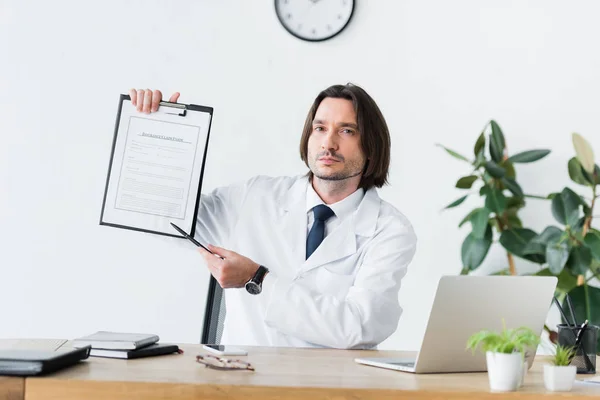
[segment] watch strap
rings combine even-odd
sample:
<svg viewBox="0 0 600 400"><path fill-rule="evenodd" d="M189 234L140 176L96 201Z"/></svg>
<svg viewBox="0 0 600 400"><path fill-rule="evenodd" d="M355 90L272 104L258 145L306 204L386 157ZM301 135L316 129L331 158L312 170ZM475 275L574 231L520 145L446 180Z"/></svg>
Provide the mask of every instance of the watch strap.
<svg viewBox="0 0 600 400"><path fill-rule="evenodd" d="M265 267L261 265L260 265L253 278L252 279L254 282L260 285L262 285L262 283L266 274L269 270Z"/></svg>

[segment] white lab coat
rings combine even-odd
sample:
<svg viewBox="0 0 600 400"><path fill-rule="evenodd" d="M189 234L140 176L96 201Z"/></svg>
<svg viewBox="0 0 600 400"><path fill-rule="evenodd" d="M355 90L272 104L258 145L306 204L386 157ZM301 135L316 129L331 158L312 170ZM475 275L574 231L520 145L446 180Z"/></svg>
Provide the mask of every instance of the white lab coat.
<svg viewBox="0 0 600 400"><path fill-rule="evenodd" d="M351 348L372 348L387 338L396 330L401 312L398 297L400 282L415 252L416 236L407 218L388 203L380 199L374 188L367 191L358 208L327 236L309 259L305 260L307 227L306 192L308 181L306 176L273 178L258 176L245 183L217 189L210 194L202 195L195 235L202 241L235 251L270 269L263 285L263 293L253 296L243 289L225 289L226 318L221 343L236 345Z"/></svg>

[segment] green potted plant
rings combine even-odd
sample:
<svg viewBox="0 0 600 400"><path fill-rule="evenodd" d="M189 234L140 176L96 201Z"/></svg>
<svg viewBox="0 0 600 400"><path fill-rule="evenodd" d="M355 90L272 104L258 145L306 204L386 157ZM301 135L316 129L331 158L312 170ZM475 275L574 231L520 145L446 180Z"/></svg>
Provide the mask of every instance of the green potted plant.
<svg viewBox="0 0 600 400"><path fill-rule="evenodd" d="M570 391L575 380L577 367L573 365L569 365L576 352L575 348L570 346L556 345L555 347L555 351L550 363L544 365L544 383L547 390L552 391Z"/></svg>
<svg viewBox="0 0 600 400"><path fill-rule="evenodd" d="M515 391L518 387L522 385L527 367L525 356L526 351L530 351L535 352L540 341L540 337L528 327L521 327L514 329L507 329L503 320L503 328L501 332L497 332L485 330L474 333L467 341L467 348L475 352L478 348L486 354L486 360L490 389L493 391Z"/></svg>
<svg viewBox="0 0 600 400"><path fill-rule="evenodd" d="M553 275L558 277L557 298L563 300L568 293L573 302L577 321L589 320L592 325L600 325L600 288L589 284L592 279L600 279L600 230L594 228L594 217L598 216L595 207L600 197L600 168L595 162L593 149L581 135L574 133L572 139L575 154L566 165L569 176L574 183L588 189L584 197L568 187L547 196L527 194L516 181L515 165L537 161L549 154L549 150L530 150L509 156L504 135L497 122L492 120L486 126L475 143L473 160L442 146L453 157L470 164L468 175L457 180L455 187L469 192L450 204L445 209L457 208L470 196L479 194L482 199L481 206L470 211L460 223L458 228L469 225L471 229L461 247L462 274L468 274L474 271L481 265L493 243L499 243L507 253L507 265L493 273L519 275L514 262L516 257L541 265L534 275ZM551 225L538 232L527 227L519 217L519 213L531 199L549 201L552 213L559 226ZM552 342L556 341L557 333L544 325ZM597 348L600 353L600 337Z"/></svg>

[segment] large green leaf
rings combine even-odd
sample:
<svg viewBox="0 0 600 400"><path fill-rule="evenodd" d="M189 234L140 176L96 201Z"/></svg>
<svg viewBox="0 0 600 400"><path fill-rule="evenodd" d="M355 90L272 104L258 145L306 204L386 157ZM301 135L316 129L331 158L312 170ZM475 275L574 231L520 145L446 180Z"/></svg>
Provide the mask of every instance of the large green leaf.
<svg viewBox="0 0 600 400"><path fill-rule="evenodd" d="M546 251L546 261L548 264L550 270L553 274L557 275L561 273L569 257L569 250L567 242L561 242L557 241L552 241L547 244Z"/></svg>
<svg viewBox="0 0 600 400"><path fill-rule="evenodd" d="M589 143L580 135L573 132L572 139L575 150L577 158L581 164L584 170L590 174L594 174L594 166L595 164L593 151Z"/></svg>
<svg viewBox="0 0 600 400"><path fill-rule="evenodd" d="M568 225L571 226L576 224L580 214L579 206L581 202L581 198L571 190L566 187L560 194L555 196L552 200L552 213L556 220L564 225Z"/></svg>
<svg viewBox="0 0 600 400"><path fill-rule="evenodd" d="M485 135L483 131L478 138L474 147L474 155L477 157L481 151L482 150L484 149L485 145Z"/></svg>
<svg viewBox="0 0 600 400"><path fill-rule="evenodd" d="M477 239L473 234L469 234L465 239L462 245L461 252L461 256L464 268L471 270L474 270L481 265L488 252L492 242L492 231L491 226L488 225L484 239Z"/></svg>
<svg viewBox="0 0 600 400"><path fill-rule="evenodd" d="M533 240L544 245L545 246L552 241L555 242L559 241L564 233L560 228L553 226L549 226L544 229L544 231Z"/></svg>
<svg viewBox="0 0 600 400"><path fill-rule="evenodd" d="M571 270L573 274L582 275L586 274L589 271L592 260L591 250L585 246L581 246L572 248L566 265Z"/></svg>
<svg viewBox="0 0 600 400"><path fill-rule="evenodd" d="M582 324L587 318L589 325L600 326L600 289L592 286L582 285L583 286L578 286L569 292L572 302L576 317L577 323ZM598 343L596 352L600 352L600 335L598 335Z"/></svg>
<svg viewBox="0 0 600 400"><path fill-rule="evenodd" d="M456 200L445 207L445 209L447 209L455 207L461 204L465 201L468 196L469 195L466 195Z"/></svg>
<svg viewBox="0 0 600 400"><path fill-rule="evenodd" d="M600 233L594 230L590 230L586 235L584 239L584 243L591 251L592 256L598 260L600 260Z"/></svg>
<svg viewBox="0 0 600 400"><path fill-rule="evenodd" d="M515 255L522 257L525 255L524 251L527 246L531 240L535 238L537 235L534 231L524 228L517 228L513 229L502 231L499 241L506 250Z"/></svg>
<svg viewBox="0 0 600 400"><path fill-rule="evenodd" d="M488 221L490 212L490 210L484 207L480 209L476 212L471 215L470 220L472 227L472 235L479 239L483 239L486 233L488 225Z"/></svg>
<svg viewBox="0 0 600 400"><path fill-rule="evenodd" d="M508 160L513 163L528 163L536 161L542 159L550 153L550 150L528 150L530 151L525 151L512 156Z"/></svg>
<svg viewBox="0 0 600 400"><path fill-rule="evenodd" d="M471 216L476 212L482 209L483 208L476 208L470 212L463 218L459 224L459 228L463 226L466 222L470 221Z"/></svg>
<svg viewBox="0 0 600 400"><path fill-rule="evenodd" d="M493 161L487 161L484 166L486 170L490 175L491 176L495 178L501 178L505 176L506 172L504 168L503 168Z"/></svg>
<svg viewBox="0 0 600 400"><path fill-rule="evenodd" d="M518 183L513 179L509 178L503 178L502 181L508 190L514 195L519 197L523 197L523 193L522 189Z"/></svg>
<svg viewBox="0 0 600 400"><path fill-rule="evenodd" d="M542 264L547 262L547 243L550 241L555 239L557 241L561 238L562 232L561 230L555 227L548 227L540 234L530 240L523 250L523 258L537 263Z"/></svg>
<svg viewBox="0 0 600 400"><path fill-rule="evenodd" d="M533 255L538 255L545 259L546 255L546 247L543 243L536 242L536 238L533 238L533 239L529 241L525 247L522 252L523 253L523 257L525 257Z"/></svg>
<svg viewBox="0 0 600 400"><path fill-rule="evenodd" d="M466 157L444 146L440 144L438 144L436 145L444 149L447 153L456 158L463 161L470 162Z"/></svg>
<svg viewBox="0 0 600 400"><path fill-rule="evenodd" d="M505 140L502 131L496 121L493 120L490 122L492 130L492 133L490 137L490 154L493 160L498 163L502 161L505 147Z"/></svg>
<svg viewBox="0 0 600 400"><path fill-rule="evenodd" d="M494 212L499 215L505 210L506 206L506 198L501 190L495 189L489 189L486 194L485 205L488 209Z"/></svg>
<svg viewBox="0 0 600 400"><path fill-rule="evenodd" d="M583 168L577 158L574 157L569 160L568 165L568 172L571 179L576 183L587 186L591 186L593 184L586 177L590 175L584 174Z"/></svg>
<svg viewBox="0 0 600 400"><path fill-rule="evenodd" d="M459 179L456 184L456 188L465 189L470 189L475 181L479 178L475 175L469 175L471 176L466 176Z"/></svg>

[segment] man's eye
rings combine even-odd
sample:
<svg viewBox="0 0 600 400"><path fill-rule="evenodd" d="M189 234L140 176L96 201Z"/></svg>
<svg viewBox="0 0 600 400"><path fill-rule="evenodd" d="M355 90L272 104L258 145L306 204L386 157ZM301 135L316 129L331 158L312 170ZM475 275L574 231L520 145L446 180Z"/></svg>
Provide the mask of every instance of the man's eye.
<svg viewBox="0 0 600 400"><path fill-rule="evenodd" d="M323 129L322 127L318 126L313 128L315 129L313 130L318 131L322 131Z"/></svg>
<svg viewBox="0 0 600 400"><path fill-rule="evenodd" d="M350 135L354 134L354 131L350 129L343 129L342 132L346 134L350 134Z"/></svg>

